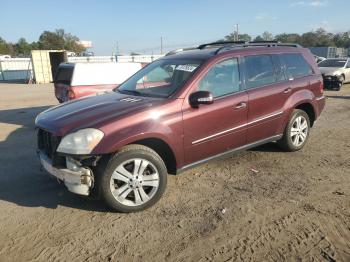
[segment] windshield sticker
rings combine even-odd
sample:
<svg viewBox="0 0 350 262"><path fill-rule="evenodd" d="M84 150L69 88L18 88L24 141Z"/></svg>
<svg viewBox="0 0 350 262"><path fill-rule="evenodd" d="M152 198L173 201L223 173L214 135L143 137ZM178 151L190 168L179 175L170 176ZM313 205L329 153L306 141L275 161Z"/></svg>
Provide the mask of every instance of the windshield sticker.
<svg viewBox="0 0 350 262"><path fill-rule="evenodd" d="M193 72L197 67L198 66L186 65L178 65L176 68L176 70L179 70L189 72Z"/></svg>

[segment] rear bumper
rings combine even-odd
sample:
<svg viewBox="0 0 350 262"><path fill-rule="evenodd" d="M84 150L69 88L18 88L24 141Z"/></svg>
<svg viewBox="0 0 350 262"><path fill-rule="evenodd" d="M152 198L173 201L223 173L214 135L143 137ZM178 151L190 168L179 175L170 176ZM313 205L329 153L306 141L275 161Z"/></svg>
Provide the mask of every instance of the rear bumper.
<svg viewBox="0 0 350 262"><path fill-rule="evenodd" d="M43 152L39 151L38 153L42 167L51 175L64 182L65 185L69 191L81 195L88 196L93 185L93 176L91 170L86 168L81 167L77 171L73 171L69 169L65 168L57 168L52 165L52 162Z"/></svg>

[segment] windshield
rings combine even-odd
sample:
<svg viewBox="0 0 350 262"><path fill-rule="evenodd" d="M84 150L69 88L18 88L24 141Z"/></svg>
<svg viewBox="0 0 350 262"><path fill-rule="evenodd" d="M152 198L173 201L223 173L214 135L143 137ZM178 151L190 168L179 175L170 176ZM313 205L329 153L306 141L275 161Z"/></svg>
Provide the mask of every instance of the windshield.
<svg viewBox="0 0 350 262"><path fill-rule="evenodd" d="M345 66L346 60L342 59L328 59L323 61L318 64L319 67L336 67L340 68Z"/></svg>
<svg viewBox="0 0 350 262"><path fill-rule="evenodd" d="M173 59L162 59L154 62L142 69L113 91L135 95L157 97L168 97L176 91L179 90L200 65L203 61L193 60L187 60L181 59L177 60Z"/></svg>

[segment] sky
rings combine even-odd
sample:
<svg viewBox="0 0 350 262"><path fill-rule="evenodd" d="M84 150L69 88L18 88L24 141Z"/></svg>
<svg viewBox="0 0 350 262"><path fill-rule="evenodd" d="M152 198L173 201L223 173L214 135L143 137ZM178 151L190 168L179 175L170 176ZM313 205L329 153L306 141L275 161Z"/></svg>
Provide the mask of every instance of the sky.
<svg viewBox="0 0 350 262"><path fill-rule="evenodd" d="M116 0L62 0L58 1L46 0L0 0L0 36L7 41L16 42L21 37L26 38L28 42L37 41L41 33L45 30L53 31L58 28L62 28L67 32L74 34L82 40L91 40L93 45L92 50L97 55L110 55L116 51L117 44L121 53L128 54L133 51L139 53L156 54L160 53L160 41L162 36L164 50L169 50L196 45L221 39L226 35L235 30L235 24L239 24L239 31L254 36L261 34L266 31L276 34L285 32L290 33L303 33L321 27L332 32L350 31L349 13L350 5L350 0L277 0L263 1L253 0L245 1L223 0Z"/></svg>

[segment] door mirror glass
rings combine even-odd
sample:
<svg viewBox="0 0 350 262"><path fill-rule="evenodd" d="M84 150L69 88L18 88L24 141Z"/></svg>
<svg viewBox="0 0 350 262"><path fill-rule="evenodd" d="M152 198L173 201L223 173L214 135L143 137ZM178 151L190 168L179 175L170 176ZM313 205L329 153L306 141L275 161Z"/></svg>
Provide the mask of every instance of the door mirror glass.
<svg viewBox="0 0 350 262"><path fill-rule="evenodd" d="M208 91L198 91L193 93L192 93L189 98L189 102L192 107L197 108L201 104L212 104L214 100L213 95Z"/></svg>

